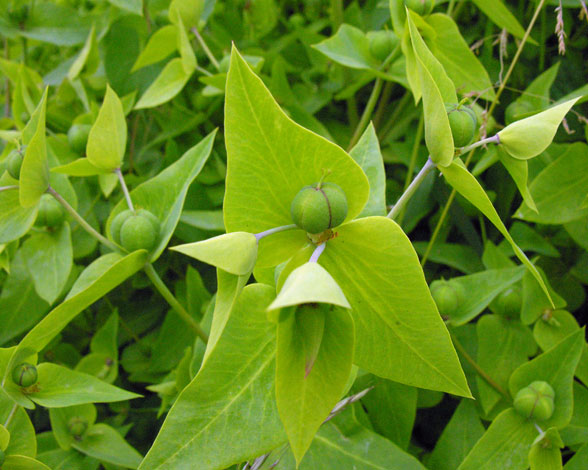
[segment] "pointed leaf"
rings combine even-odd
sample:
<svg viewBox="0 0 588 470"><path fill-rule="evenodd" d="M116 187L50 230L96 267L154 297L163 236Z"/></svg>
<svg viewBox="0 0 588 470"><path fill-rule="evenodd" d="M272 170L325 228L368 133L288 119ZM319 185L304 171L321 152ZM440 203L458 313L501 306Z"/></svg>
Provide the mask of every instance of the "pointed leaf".
<svg viewBox="0 0 588 470"><path fill-rule="evenodd" d="M385 217L368 217L345 224L337 229L338 236L327 242L327 247L319 260L341 287L351 305L356 331L356 351L354 361L360 367L375 374L395 381L428 389L441 390L464 396L470 396L469 390L447 330L437 310L428 288L417 256L409 240L397 224Z"/></svg>
<svg viewBox="0 0 588 470"><path fill-rule="evenodd" d="M337 183L345 192L348 202L347 221L359 215L367 200L369 193L369 184L363 172L353 159L339 147L295 123L283 113L263 83L253 72L237 51L233 49L230 69L228 73L225 120L225 132L228 160L224 211L225 225L228 232L241 231L256 233L279 226L291 224L290 205L296 194L305 186L319 181L326 171L331 171L325 181ZM258 266L274 266L289 258L296 249L307 243L306 234L300 230L293 230L267 237L260 241Z"/></svg>
<svg viewBox="0 0 588 470"><path fill-rule="evenodd" d="M38 206L36 205L27 208L20 206L19 195L19 191L15 190L0 191L0 227L0 243L3 244L18 239L27 233L33 225L37 216Z"/></svg>
<svg viewBox="0 0 588 470"><path fill-rule="evenodd" d="M178 17L178 26L177 30L178 34L177 39L178 46L177 47L180 53L183 67L184 67L184 71L188 74L192 74L195 70L197 65L196 57L195 56L187 34L182 21L181 17Z"/></svg>
<svg viewBox="0 0 588 470"><path fill-rule="evenodd" d="M232 274L239 275L244 275L253 271L257 256L257 239L253 234L245 232L233 232L215 237L199 242L187 244L171 247L170 249L187 255L198 260L217 267Z"/></svg>
<svg viewBox="0 0 588 470"><path fill-rule="evenodd" d="M532 158L540 154L551 144L559 126L564 117L579 98L575 98L550 108L545 111L521 120L515 122L498 132L501 147L510 155L515 158L523 160Z"/></svg>
<svg viewBox="0 0 588 470"><path fill-rule="evenodd" d="M531 470L562 470L562 456L560 451L564 446L558 431L556 428L549 428L535 440L529 452L529 459Z"/></svg>
<svg viewBox="0 0 588 470"><path fill-rule="evenodd" d="M341 288L329 273L321 266L317 263L313 262L308 262L297 268L289 275L278 295L268 309L271 310L307 303L326 303L340 306L346 308L351 308Z"/></svg>
<svg viewBox="0 0 588 470"><path fill-rule="evenodd" d="M127 138L127 126L121 101L115 92L107 85L105 97L97 117L90 131L88 138L86 153L89 163L100 169L109 170L120 168L125 154Z"/></svg>
<svg viewBox="0 0 588 470"><path fill-rule="evenodd" d="M501 0L472 0L475 5L495 23L500 29L505 29L514 36L520 39L524 36L525 31L516 18L505 5ZM529 36L529 43L537 43Z"/></svg>
<svg viewBox="0 0 588 470"><path fill-rule="evenodd" d="M500 146L496 150L499 158L501 162L513 179L526 205L537 214L538 211L528 186L528 162L523 160L516 159L507 154Z"/></svg>
<svg viewBox="0 0 588 470"><path fill-rule="evenodd" d="M267 321L265 310L273 298L273 288L256 283L244 289L225 328L225 332L194 380L184 389L170 411L151 449L140 466L142 470L176 470L180 468L192 468L195 462L209 470L220 470L232 465L263 454L284 443L286 439L275 404L274 382L275 372L275 325ZM234 430L239 430L239 439L235 438Z"/></svg>
<svg viewBox="0 0 588 470"><path fill-rule="evenodd" d="M168 62L160 74L144 93L135 105L134 109L142 109L155 107L167 102L174 98L184 87L191 76L192 72L186 72L181 58L175 58Z"/></svg>
<svg viewBox="0 0 588 470"><path fill-rule="evenodd" d="M166 25L154 32L152 36L149 39L145 47L137 59L131 71L133 72L139 69L158 62L166 58L177 50L177 40L178 34L176 25Z"/></svg>
<svg viewBox="0 0 588 470"><path fill-rule="evenodd" d="M2 468L6 470L52 470L43 463L30 457L25 456L21 455L7 455Z"/></svg>
<svg viewBox="0 0 588 470"><path fill-rule="evenodd" d="M93 165L88 158L83 157L66 164L51 168L51 172L75 176L91 176L103 174L110 174L112 170L109 169L99 168Z"/></svg>
<svg viewBox="0 0 588 470"><path fill-rule="evenodd" d="M290 313L278 323L277 336L276 381L276 398L278 410L286 431L291 448L298 463L301 461L319 428L343 394L351 371L354 339L353 320L346 310L338 308L314 308L309 312L300 307ZM308 315L324 315L324 329L318 353L311 369L307 368L307 342L310 331L302 324L309 319Z"/></svg>
<svg viewBox="0 0 588 470"><path fill-rule="evenodd" d="M78 76L90 58L91 52L96 56L98 53L95 35L95 25L93 25L83 47L69 69L67 76L68 80L73 80L78 77Z"/></svg>
<svg viewBox="0 0 588 470"><path fill-rule="evenodd" d="M470 173L460 159L456 159L450 166L440 168L443 175L451 186L482 212L495 226L511 245L517 257L529 270L537 280L543 290L553 304L545 283L537 269L530 261L525 254L514 241L504 225L486 193L474 176Z"/></svg>
<svg viewBox="0 0 588 470"><path fill-rule="evenodd" d="M51 424L51 429L56 441L63 450L69 450L75 438L71 433L68 426L70 419L76 417L85 420L89 427L95 423L97 416L97 410L94 404L89 403L87 404L49 409L49 416Z"/></svg>

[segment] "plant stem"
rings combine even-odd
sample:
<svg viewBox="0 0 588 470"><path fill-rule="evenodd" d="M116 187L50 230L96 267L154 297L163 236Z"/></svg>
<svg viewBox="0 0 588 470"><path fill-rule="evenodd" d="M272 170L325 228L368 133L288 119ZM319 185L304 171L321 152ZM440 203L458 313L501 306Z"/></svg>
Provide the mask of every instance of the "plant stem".
<svg viewBox="0 0 588 470"><path fill-rule="evenodd" d="M378 129L383 115L386 109L391 95L394 88L394 82L386 81L382 93L378 106L374 114L373 123L375 128Z"/></svg>
<svg viewBox="0 0 588 470"><path fill-rule="evenodd" d="M289 224L291 225L286 225L273 228L259 233L255 234L255 236L258 242L263 238L273 234L285 231L299 228L298 226L294 224Z"/></svg>
<svg viewBox="0 0 588 470"><path fill-rule="evenodd" d="M343 10L343 4L342 0L330 0L331 8L331 13L332 31L334 35L343 22L344 15Z"/></svg>
<svg viewBox="0 0 588 470"><path fill-rule="evenodd" d="M0 192L4 191L13 190L18 190L19 188L19 186L17 185L11 185L9 186L0 186Z"/></svg>
<svg viewBox="0 0 588 470"><path fill-rule="evenodd" d="M395 219L403 209L410 199L415 192L423 181L427 174L431 171L436 167L432 160L429 158L425 164L418 173L408 187L404 192L388 214L387 217L391 219Z"/></svg>
<svg viewBox="0 0 588 470"><path fill-rule="evenodd" d="M134 206L133 205L132 200L120 168L118 168L114 170L114 171L118 178L129 209L133 212L135 212Z"/></svg>
<svg viewBox="0 0 588 470"><path fill-rule="evenodd" d="M179 302L167 287L155 270L151 263L147 263L144 267L144 270L155 287L162 296L175 311L202 340L204 343L208 343L208 336L202 329L198 322L196 322L184 307Z"/></svg>
<svg viewBox="0 0 588 470"><path fill-rule="evenodd" d="M120 252L122 250L118 246L106 238L98 232L89 224L76 212L74 208L70 206L68 202L58 193L51 187L46 190L50 194L59 202L81 227L85 229L88 233L94 237L103 244L112 250L116 252Z"/></svg>
<svg viewBox="0 0 588 470"><path fill-rule="evenodd" d="M200 34L197 28L193 27L191 30L200 44L203 49L205 53L208 57L210 61L217 70L221 69L219 63L216 59L208 47L206 43Z"/></svg>
<svg viewBox="0 0 588 470"><path fill-rule="evenodd" d="M323 242L315 248L309 260L309 262L317 263L319 258L324 251L326 247L326 242Z"/></svg>
<svg viewBox="0 0 588 470"><path fill-rule="evenodd" d="M478 375L489 385L502 395L509 404L512 401L509 393L505 390L488 375L477 363L468 353L463 346L459 341L454 334L450 333L452 341L456 349L461 355L475 370Z"/></svg>
<svg viewBox="0 0 588 470"><path fill-rule="evenodd" d="M18 406L15 402L3 426L6 428L9 426L15 414L18 407Z"/></svg>
<svg viewBox="0 0 588 470"><path fill-rule="evenodd" d="M468 146L464 147L460 149L460 153L465 153L474 149L481 146L485 145L489 143L493 143L499 145L500 143L500 139L498 134L495 135L484 139L483 139Z"/></svg>
<svg viewBox="0 0 588 470"><path fill-rule="evenodd" d="M360 138L368 123L370 119L380 94L383 85L383 81L381 78L377 78L363 113L359 122L355 129L354 133L349 143L348 147L348 151L352 149Z"/></svg>

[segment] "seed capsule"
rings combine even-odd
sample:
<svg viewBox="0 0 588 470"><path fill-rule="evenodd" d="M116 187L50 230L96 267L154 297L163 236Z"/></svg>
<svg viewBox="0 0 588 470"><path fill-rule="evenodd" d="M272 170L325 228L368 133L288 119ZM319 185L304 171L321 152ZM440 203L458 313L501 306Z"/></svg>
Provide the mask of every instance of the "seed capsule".
<svg viewBox="0 0 588 470"><path fill-rule="evenodd" d="M140 249L151 250L155 245L159 236L160 224L156 216L150 212L144 209L140 209L135 212L130 210L126 210L120 213L113 219L110 229L113 240L129 251L134 251Z"/></svg>
<svg viewBox="0 0 588 470"><path fill-rule="evenodd" d="M454 314L465 299L465 293L463 287L457 283L451 283L447 281L442 281L432 284L431 293L436 304L440 314L445 317L449 317Z"/></svg>
<svg viewBox="0 0 588 470"><path fill-rule="evenodd" d="M83 435L86 431L88 427L88 423L86 419L78 416L74 416L69 420L68 425L68 429L70 433L76 440L80 440Z"/></svg>
<svg viewBox="0 0 588 470"><path fill-rule="evenodd" d="M14 368L12 372L12 376L13 382L17 385L21 387L29 387L33 385L37 382L38 376L36 367L34 365L27 363L21 363Z"/></svg>
<svg viewBox="0 0 588 470"><path fill-rule="evenodd" d="M291 215L293 220L296 225L311 234L317 234L341 224L346 219L348 208L346 195L341 187L334 183L326 182L328 183L319 183L304 187L298 193L293 200L291 206Z"/></svg>
<svg viewBox="0 0 588 470"><path fill-rule="evenodd" d="M446 105L446 109L454 142L454 147L463 147L469 144L473 140L477 125L477 118L475 112L469 107L456 104L450 105Z"/></svg>
<svg viewBox="0 0 588 470"><path fill-rule="evenodd" d="M10 175L15 179L19 179L22 165L23 161L23 157L24 147L19 150L15 149L11 151L6 160L6 169Z"/></svg>
<svg viewBox="0 0 588 470"><path fill-rule="evenodd" d="M544 421L550 418L554 411L554 403L555 393L550 384L544 381L535 381L528 386L522 389L516 394L513 405L515 410L524 417L534 419L538 421Z"/></svg>
<svg viewBox="0 0 588 470"><path fill-rule="evenodd" d="M37 217L35 224L36 226L54 228L58 227L65 221L65 212L61 204L52 196L48 194L43 194L40 201Z"/></svg>

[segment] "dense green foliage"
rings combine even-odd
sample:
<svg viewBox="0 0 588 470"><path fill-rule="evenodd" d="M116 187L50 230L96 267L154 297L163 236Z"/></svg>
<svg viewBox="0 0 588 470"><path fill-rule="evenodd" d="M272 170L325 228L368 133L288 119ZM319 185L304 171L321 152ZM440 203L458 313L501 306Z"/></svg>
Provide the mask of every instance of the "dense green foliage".
<svg viewBox="0 0 588 470"><path fill-rule="evenodd" d="M0 164L0 467L4 470L224 469L575 470L588 468L588 346L586 341L588 266L588 61L588 9L582 0L507 1L503 0L5 0L0 6L1 59Z"/></svg>

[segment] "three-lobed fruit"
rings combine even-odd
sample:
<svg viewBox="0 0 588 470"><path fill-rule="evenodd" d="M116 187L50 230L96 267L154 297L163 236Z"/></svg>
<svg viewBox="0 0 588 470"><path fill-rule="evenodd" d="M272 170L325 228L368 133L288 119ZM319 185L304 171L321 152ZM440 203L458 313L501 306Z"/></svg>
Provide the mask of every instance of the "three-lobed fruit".
<svg viewBox="0 0 588 470"><path fill-rule="evenodd" d="M452 283L448 281L440 281L432 285L431 289L431 293L440 314L444 317L450 317L457 311L465 299L465 292L463 286L457 283Z"/></svg>
<svg viewBox="0 0 588 470"><path fill-rule="evenodd" d="M369 44L370 50L370 54L375 58L381 61L385 60L389 55L397 44L399 40L393 32L383 30L381 31L376 31L371 35Z"/></svg>
<svg viewBox="0 0 588 470"><path fill-rule="evenodd" d="M427 15L431 12L434 6L434 0L404 0L405 6L422 16Z"/></svg>
<svg viewBox="0 0 588 470"><path fill-rule="evenodd" d="M24 147L18 149L13 149L10 153L6 159L6 169L10 175L15 179L19 179L22 165L24 157Z"/></svg>
<svg viewBox="0 0 588 470"><path fill-rule="evenodd" d="M149 251L154 247L159 235L160 225L159 221L155 215L144 209L140 209L135 212L130 210L126 210L118 214L113 220L110 228L112 237L115 242L121 245L128 251L135 251L139 249L145 249Z"/></svg>
<svg viewBox="0 0 588 470"><path fill-rule="evenodd" d="M463 147L469 144L473 139L477 126L477 118L475 112L470 107L457 104L447 104L445 105L454 142L454 147Z"/></svg>
<svg viewBox="0 0 588 470"><path fill-rule="evenodd" d="M321 182L302 188L293 199L291 206L291 217L295 224L307 232L313 234L321 233L328 229L333 228L341 224L346 219L348 208L347 199L343 190L339 185L330 182L324 183Z"/></svg>
<svg viewBox="0 0 588 470"><path fill-rule="evenodd" d="M12 373L12 379L15 384L19 386L24 388L29 387L33 385L37 382L38 376L37 370L35 366L29 363L23 362L13 368Z"/></svg>
<svg viewBox="0 0 588 470"><path fill-rule="evenodd" d="M536 381L518 391L515 397L513 404L514 409L521 415L527 418L531 418L540 421L544 421L548 419L553 415L554 409L554 404L555 392L549 383L544 381Z"/></svg>
<svg viewBox="0 0 588 470"><path fill-rule="evenodd" d="M520 287L515 285L508 288L498 296L495 306L497 312L510 318L515 318L519 316L522 308L522 296Z"/></svg>
<svg viewBox="0 0 588 470"><path fill-rule="evenodd" d="M65 211L59 202L52 196L48 194L43 194L40 200L37 217L35 221L35 225L40 227L57 228L65 221Z"/></svg>
<svg viewBox="0 0 588 470"><path fill-rule="evenodd" d="M80 440L88 428L88 423L86 419L78 416L73 416L68 422L68 429L70 433L75 439Z"/></svg>
<svg viewBox="0 0 588 470"><path fill-rule="evenodd" d="M84 154L85 152L89 134L91 129L91 125L87 124L73 124L68 131L67 135L69 144L73 151L79 154Z"/></svg>

